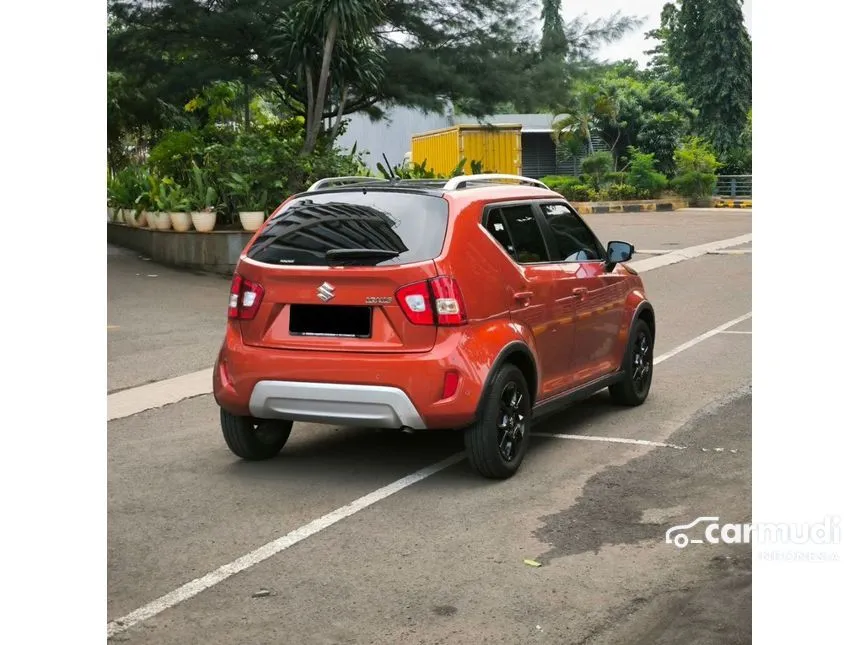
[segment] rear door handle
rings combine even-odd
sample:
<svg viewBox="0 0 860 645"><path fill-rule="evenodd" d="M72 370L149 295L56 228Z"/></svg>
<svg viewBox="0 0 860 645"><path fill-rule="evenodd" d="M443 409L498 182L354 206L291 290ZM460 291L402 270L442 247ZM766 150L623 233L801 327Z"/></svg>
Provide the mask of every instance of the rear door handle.
<svg viewBox="0 0 860 645"><path fill-rule="evenodd" d="M527 291L523 292L517 292L513 294L514 299L522 303L528 303L534 295L533 292Z"/></svg>
<svg viewBox="0 0 860 645"><path fill-rule="evenodd" d="M572 296L576 299L583 299L587 293L587 288L580 287L582 288L574 288L572 291Z"/></svg>

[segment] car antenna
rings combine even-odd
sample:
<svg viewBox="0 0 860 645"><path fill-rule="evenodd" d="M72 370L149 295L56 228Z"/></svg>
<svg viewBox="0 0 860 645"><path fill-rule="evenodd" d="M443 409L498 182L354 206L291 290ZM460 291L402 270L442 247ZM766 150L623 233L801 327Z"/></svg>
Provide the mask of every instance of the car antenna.
<svg viewBox="0 0 860 645"><path fill-rule="evenodd" d="M390 176L390 181L395 182L399 180L399 177L397 177L384 152L382 156L388 169Z"/></svg>

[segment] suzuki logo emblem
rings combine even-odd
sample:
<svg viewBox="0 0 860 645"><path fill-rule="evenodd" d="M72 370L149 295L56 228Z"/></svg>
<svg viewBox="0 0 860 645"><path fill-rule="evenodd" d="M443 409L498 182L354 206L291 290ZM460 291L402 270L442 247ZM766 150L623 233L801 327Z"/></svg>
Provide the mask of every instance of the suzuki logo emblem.
<svg viewBox="0 0 860 645"><path fill-rule="evenodd" d="M317 294L318 298L324 302L328 302L333 298L335 294L335 290L334 286L324 281L317 289Z"/></svg>

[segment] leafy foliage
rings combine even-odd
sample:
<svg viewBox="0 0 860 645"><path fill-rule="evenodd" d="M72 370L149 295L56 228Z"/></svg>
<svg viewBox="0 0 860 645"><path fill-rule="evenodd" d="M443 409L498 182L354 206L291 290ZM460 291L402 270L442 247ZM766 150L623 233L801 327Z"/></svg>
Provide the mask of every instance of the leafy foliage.
<svg viewBox="0 0 860 645"><path fill-rule="evenodd" d="M752 99L751 91L751 39L744 24L741 6L742 0L677 0L675 9L665 8L661 28L669 64L677 69L678 77L698 111L697 124L699 132L710 140L721 157L737 147L745 126Z"/></svg>
<svg viewBox="0 0 860 645"><path fill-rule="evenodd" d="M187 181L189 177L188 173L191 163L201 163L204 149L204 139L198 131L179 131L171 130L166 132L152 149L149 155L148 164L151 170L159 176L172 177L180 181Z"/></svg>
<svg viewBox="0 0 860 645"><path fill-rule="evenodd" d="M628 172L628 182L635 190L638 196L651 199L658 197L668 184L667 176L657 171L655 167L654 154L643 153L631 147L630 154L630 162Z"/></svg>
<svg viewBox="0 0 860 645"><path fill-rule="evenodd" d="M614 162L612 153L604 151L600 151L587 156L582 162L582 169L591 181L593 186L598 189L603 186L606 180L607 176L613 169Z"/></svg>
<svg viewBox="0 0 860 645"><path fill-rule="evenodd" d="M599 192L590 186L580 181L578 178L570 176L547 176L540 179L549 188L559 193L567 199L571 201L594 201L599 199Z"/></svg>
<svg viewBox="0 0 860 645"><path fill-rule="evenodd" d="M622 183L610 185L605 192L607 199L613 201L619 201L632 200L640 197L639 191L633 185Z"/></svg>
<svg viewBox="0 0 860 645"><path fill-rule="evenodd" d="M712 146L701 138L693 137L685 141L675 154L675 159L677 167L677 175L672 184L680 194L693 200L698 201L711 196L716 185L717 178L716 172L720 165Z"/></svg>
<svg viewBox="0 0 860 645"><path fill-rule="evenodd" d="M149 190L149 175L144 167L136 165L129 165L110 175L108 179L108 202L113 208L132 209L136 208L138 198Z"/></svg>
<svg viewBox="0 0 860 645"><path fill-rule="evenodd" d="M195 162L191 169L191 179L188 194L190 206L194 211L201 212L210 211L215 208L218 197L218 191L210 182L211 180L208 172L202 169Z"/></svg>

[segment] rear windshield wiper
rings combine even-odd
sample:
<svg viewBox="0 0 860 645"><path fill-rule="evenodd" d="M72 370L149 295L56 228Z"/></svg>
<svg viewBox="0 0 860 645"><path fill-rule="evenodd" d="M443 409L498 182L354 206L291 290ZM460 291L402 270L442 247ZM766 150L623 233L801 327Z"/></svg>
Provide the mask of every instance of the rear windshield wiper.
<svg viewBox="0 0 860 645"><path fill-rule="evenodd" d="M352 248L350 249L333 249L326 252L325 257L330 262L340 260L376 260L380 261L394 258L400 255L402 252L384 249L362 248Z"/></svg>

